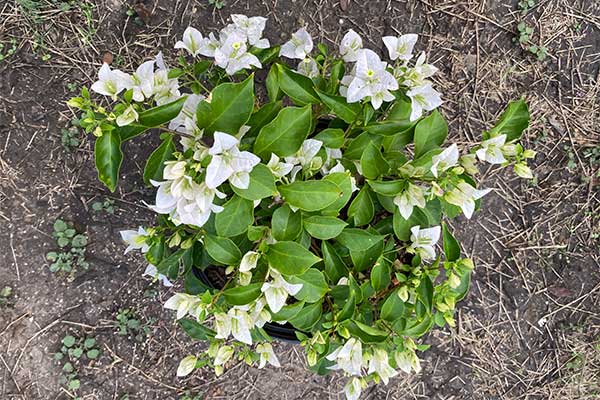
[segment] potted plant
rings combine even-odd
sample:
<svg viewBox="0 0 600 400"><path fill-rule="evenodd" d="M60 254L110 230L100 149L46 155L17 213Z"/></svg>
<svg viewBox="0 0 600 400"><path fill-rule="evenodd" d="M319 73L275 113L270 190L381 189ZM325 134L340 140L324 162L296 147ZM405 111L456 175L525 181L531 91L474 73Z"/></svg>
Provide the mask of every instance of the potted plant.
<svg viewBox="0 0 600 400"><path fill-rule="evenodd" d="M525 101L511 102L495 125L483 134L483 141L472 149L445 144L449 128L438 109L442 99L428 79L438 70L412 51L418 36L412 34L383 38L391 63L382 61L377 53L364 47L360 36L351 29L334 52L322 43L315 46L306 29L297 30L286 44L273 46L261 36L267 19L232 14L232 22L219 33L206 36L189 27L174 47L182 50L177 67L168 68L160 54L130 74L103 65L91 90L110 99L110 107L97 102L86 88L68 103L82 111L82 127L96 136L95 157L99 178L112 191L117 186L123 143L160 130L161 143L148 158L144 171L144 182L157 188L155 204L148 206L158 214L156 227L121 232L130 249L140 249L149 264L146 273L170 286L172 280L183 279L184 291L169 298L164 307L177 311L176 320L192 338L209 342L207 351L183 358L176 373L182 377L203 366L213 367L218 376L235 359L251 364L280 366L270 342L274 339L297 340L305 350L309 368L320 374L340 369L349 379L344 391L348 399L357 399L368 382L385 383L399 371L420 371L418 352L428 348L418 339L435 327L454 326L454 307L468 293L473 262L461 255L461 249L447 222L462 214L469 219L490 189L477 189L477 162L511 166L520 177L532 178L526 160L535 154L517 143L530 120ZM288 65L289 59L300 59L294 70Z"/></svg>

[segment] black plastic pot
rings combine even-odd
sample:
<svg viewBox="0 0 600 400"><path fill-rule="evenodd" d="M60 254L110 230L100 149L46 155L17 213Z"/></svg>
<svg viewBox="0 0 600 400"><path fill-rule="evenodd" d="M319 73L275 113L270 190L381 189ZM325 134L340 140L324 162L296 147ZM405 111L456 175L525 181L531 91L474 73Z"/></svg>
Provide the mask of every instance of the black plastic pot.
<svg viewBox="0 0 600 400"><path fill-rule="evenodd" d="M221 289L224 285L225 281L221 270L220 272L218 267L208 267L202 270L193 266L192 271L195 277L208 286L215 289ZM272 337L284 341L294 343L299 343L295 333L297 331L291 324L287 323L282 325L268 322L262 328Z"/></svg>

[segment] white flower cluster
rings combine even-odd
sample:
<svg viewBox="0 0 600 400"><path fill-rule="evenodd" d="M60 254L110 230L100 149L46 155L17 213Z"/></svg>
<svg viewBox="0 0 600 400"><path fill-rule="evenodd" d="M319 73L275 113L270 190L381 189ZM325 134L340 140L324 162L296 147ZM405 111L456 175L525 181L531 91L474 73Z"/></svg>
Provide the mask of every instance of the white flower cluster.
<svg viewBox="0 0 600 400"><path fill-rule="evenodd" d="M150 235L143 227L139 227L137 231L133 230L126 230L120 231L121 238L128 246L125 251L125 254L132 250L139 250L143 253L146 253L149 249L148 240ZM142 276L148 276L155 280L161 281L165 287L169 287L174 286L165 275L159 273L156 266L149 263Z"/></svg>
<svg viewBox="0 0 600 400"><path fill-rule="evenodd" d="M388 352L382 348L374 347L368 351L363 352L362 342L354 338L349 338L345 343L326 356L329 361L333 361L336 363L328 369L341 370L347 375L352 377L345 386L344 390L347 400L355 400L359 399L362 389L366 386L366 382L362 377L366 368L366 375L375 374L387 385L390 378L398 375L398 371L390 366ZM407 374L413 370L418 373L420 370L420 363L414 351L416 347L410 338L406 343L406 349L403 351L395 351L394 356L397 366Z"/></svg>
<svg viewBox="0 0 600 400"><path fill-rule="evenodd" d="M261 38L267 19L263 17L248 17L244 15L235 14L231 16L233 22L220 31L218 39L214 33L210 33L208 37L204 37L196 28L188 27L184 32L182 41L176 43L175 48L184 49L194 57L201 55L214 58L215 64L224 69L228 75L232 75L244 69L248 69L252 67L261 68L262 66L258 58L253 54L249 52L249 47L264 49L270 46L268 39Z"/></svg>
<svg viewBox="0 0 600 400"><path fill-rule="evenodd" d="M111 69L108 64L104 63L101 67L98 73L98 80L92 84L91 89L96 92L103 95L110 96L113 100L117 100L117 95L125 90L132 90L132 99L137 102L147 101L151 99L158 105L165 104L176 100L182 96L179 90L179 81L175 78L169 78L168 74L169 70L166 66L163 60L162 53L159 53L155 60L146 61L137 68L136 72L130 75L117 69ZM134 108L131 106L116 119L119 126L124 126L129 124L138 119L138 115Z"/></svg>

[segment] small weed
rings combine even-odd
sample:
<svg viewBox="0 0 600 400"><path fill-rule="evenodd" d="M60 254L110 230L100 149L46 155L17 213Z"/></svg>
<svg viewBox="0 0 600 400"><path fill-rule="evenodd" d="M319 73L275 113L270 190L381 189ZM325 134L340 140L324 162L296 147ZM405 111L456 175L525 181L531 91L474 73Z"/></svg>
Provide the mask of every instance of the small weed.
<svg viewBox="0 0 600 400"><path fill-rule="evenodd" d="M126 308L119 311L116 317L118 324L118 334L124 336L129 335L133 336L136 340L140 342L144 341L146 337L150 332L150 324L154 321L150 321L143 325L139 318L136 314L132 309Z"/></svg>
<svg viewBox="0 0 600 400"><path fill-rule="evenodd" d="M10 297L11 299L13 289L9 286L4 286L0 291L0 307L8 306L12 303L10 303Z"/></svg>
<svg viewBox="0 0 600 400"><path fill-rule="evenodd" d="M88 270L89 264L85 259L85 252L87 244L87 237L85 234L77 233L71 224L57 218L54 224L54 230L53 235L60 250L47 253L46 258L53 263L50 266L50 272L62 272L68 274L70 280L72 280L78 269Z"/></svg>
<svg viewBox="0 0 600 400"><path fill-rule="evenodd" d="M204 398L205 397L201 394L194 394L191 392L187 390L183 393L183 395L177 400L203 400Z"/></svg>
<svg viewBox="0 0 600 400"><path fill-rule="evenodd" d="M526 15L529 10L535 6L535 0L520 0L518 4L518 8L520 9L523 16Z"/></svg>
<svg viewBox="0 0 600 400"><path fill-rule="evenodd" d="M73 93L78 91L78 84L74 82L68 82L67 81L66 86L69 91L69 92Z"/></svg>
<svg viewBox="0 0 600 400"><path fill-rule="evenodd" d="M17 48L17 42L15 38L12 38L8 43L4 43L0 42L0 61L2 61L12 56L16 52Z"/></svg>
<svg viewBox="0 0 600 400"><path fill-rule="evenodd" d="M142 26L145 24L137 13L133 8L128 8L126 12L126 15L131 18L133 18L133 22L138 25Z"/></svg>
<svg viewBox="0 0 600 400"><path fill-rule="evenodd" d="M88 363L99 358L101 351L97 346L96 339L92 337L77 337L69 334L63 337L61 341L62 345L59 352L55 353L53 358L57 365L62 365L62 374L60 379L60 383L67 386L68 391L76 391L81 387L81 383L78 377L80 368L87 358Z"/></svg>
<svg viewBox="0 0 600 400"><path fill-rule="evenodd" d="M80 142L79 137L78 139L79 134L79 130L75 127L71 127L67 129L63 128L61 131L61 143L64 149L69 153L79 146Z"/></svg>
<svg viewBox="0 0 600 400"><path fill-rule="evenodd" d="M93 203L92 204L92 209L97 212L101 212L103 211L110 214L114 214L115 210L115 204L114 200L106 198L105 197L104 201L97 201Z"/></svg>
<svg viewBox="0 0 600 400"><path fill-rule="evenodd" d="M208 0L208 4L213 6L214 9L222 9L225 5L225 1L223 0Z"/></svg>
<svg viewBox="0 0 600 400"><path fill-rule="evenodd" d="M538 60L541 61L545 60L547 56L547 48L544 46L539 46L534 44L531 40L531 36L533 35L534 31L533 27L529 26L524 22L520 22L517 27L518 31L518 37L513 39L513 41L518 42L525 49L537 57Z"/></svg>

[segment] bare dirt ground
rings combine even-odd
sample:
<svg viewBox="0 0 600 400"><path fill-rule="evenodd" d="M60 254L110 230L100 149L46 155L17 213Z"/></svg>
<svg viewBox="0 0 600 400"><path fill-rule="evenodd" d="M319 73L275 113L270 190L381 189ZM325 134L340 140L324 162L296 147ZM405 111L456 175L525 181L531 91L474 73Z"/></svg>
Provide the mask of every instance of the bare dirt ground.
<svg viewBox="0 0 600 400"><path fill-rule="evenodd" d="M153 217L140 202L153 196L140 179L143 162L154 143L128 143L119 191L110 195L94 177L91 139L76 131L81 143L66 151L60 140L74 117L64 103L78 86L91 84L105 52L110 52L119 68L129 70L162 49L172 57L174 43L189 23L205 33L222 27L230 13L268 16L267 37L279 43L294 29L306 23L312 35L336 43L349 27L359 32L372 48L383 48L379 38L386 34L415 32L421 35L418 45L440 69L436 84L444 94L443 112L450 122L451 139L461 144L479 140L481 131L490 125L507 101L525 95L532 111L532 123L524 141L538 153L533 166L536 179L531 185L509 173L483 172L486 186L497 189L484 200L484 211L470 221L458 220L467 253L476 257L477 267L470 295L460 306L457 329L437 331L425 339L433 345L424 355L424 370L417 376L402 375L386 386L368 389L364 399L600 399L600 175L600 3L588 0L538 0L524 16L514 0L412 1L226 0L223 9L217 10L205 0L5 0L0 3L0 55L0 165L0 289L11 288L0 293L0 399L312 399L339 398L343 380L338 376L316 377L306 371L298 348L284 343L275 346L286 366L280 369L253 370L239 364L217 379L209 370L182 380L174 377L178 360L202 346L188 341L160 306L173 291L151 285L140 276L145 266L139 257L124 257L117 231L151 223ZM52 225L58 217L70 222L90 239L85 253L91 268L76 273L73 280L51 272L45 253L56 249ZM63 362L53 361L63 338L67 335L95 338L102 355L94 361L84 357L72 364L81 388L77 390L61 382ZM513 41L522 20L534 28L531 42L548 47L548 57L542 62ZM114 213L94 210L93 202L113 199Z"/></svg>

